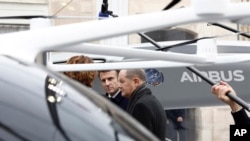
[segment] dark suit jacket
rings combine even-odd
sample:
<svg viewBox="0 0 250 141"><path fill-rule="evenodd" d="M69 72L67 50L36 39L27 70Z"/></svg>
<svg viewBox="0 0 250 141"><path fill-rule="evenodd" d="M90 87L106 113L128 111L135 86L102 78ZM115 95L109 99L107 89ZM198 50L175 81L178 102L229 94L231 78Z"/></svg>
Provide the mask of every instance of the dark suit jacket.
<svg viewBox="0 0 250 141"><path fill-rule="evenodd" d="M167 118L173 122L176 129L181 129L179 128L185 129L184 122L178 122L177 119L178 117L182 117L185 121L185 109L173 109L171 110L165 110Z"/></svg>
<svg viewBox="0 0 250 141"><path fill-rule="evenodd" d="M240 111L233 113L232 114L233 117L236 125L244 124L245 125L250 125L250 119L246 113L246 111L242 108Z"/></svg>
<svg viewBox="0 0 250 141"><path fill-rule="evenodd" d="M142 124L147 128L161 140L164 141L165 139L166 122L166 118L164 110L162 106L158 100L152 94L151 90L148 88L143 84L134 91L130 98L127 110L128 113L130 114Z"/></svg>
<svg viewBox="0 0 250 141"><path fill-rule="evenodd" d="M127 98L123 97L122 96L120 91L117 96L114 98L109 98L112 102L121 108L126 111L128 103L129 100ZM107 98L108 96L108 94L106 93Z"/></svg>

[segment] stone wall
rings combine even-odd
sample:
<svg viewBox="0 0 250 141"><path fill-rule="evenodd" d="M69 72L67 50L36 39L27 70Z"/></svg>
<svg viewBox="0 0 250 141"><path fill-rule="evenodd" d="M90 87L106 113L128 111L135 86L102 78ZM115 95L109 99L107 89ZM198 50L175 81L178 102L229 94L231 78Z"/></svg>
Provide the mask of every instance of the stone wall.
<svg viewBox="0 0 250 141"><path fill-rule="evenodd" d="M35 0L37 1L31 0L0 0L0 16L7 16L26 15L47 15L48 13L48 4L47 0ZM5 19L6 20L0 20L0 24L15 24L19 25L22 24L29 25L29 20L13 19L9 20Z"/></svg>

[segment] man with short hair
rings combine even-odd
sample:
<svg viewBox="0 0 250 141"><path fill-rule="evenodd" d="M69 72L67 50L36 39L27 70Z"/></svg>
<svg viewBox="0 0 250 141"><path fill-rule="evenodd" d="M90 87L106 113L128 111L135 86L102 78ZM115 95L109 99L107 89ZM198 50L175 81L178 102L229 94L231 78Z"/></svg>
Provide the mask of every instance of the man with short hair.
<svg viewBox="0 0 250 141"><path fill-rule="evenodd" d="M166 121L166 117L165 112L162 106L155 96L153 96L151 91L150 89L146 87L146 76L144 70L140 69L130 69L128 70L121 70L119 74L118 81L119 79L119 87L121 90L122 96L123 96L129 99L129 103L127 108L127 112L130 114L148 129L154 134L161 140L164 141L165 139Z"/></svg>
<svg viewBox="0 0 250 141"><path fill-rule="evenodd" d="M105 95L114 103L121 108L126 111L126 110L128 103L128 99L124 97L121 96L121 92L118 86L118 76L119 70L109 70L105 71L99 71L99 77L101 81L101 83L106 92L106 94Z"/></svg>

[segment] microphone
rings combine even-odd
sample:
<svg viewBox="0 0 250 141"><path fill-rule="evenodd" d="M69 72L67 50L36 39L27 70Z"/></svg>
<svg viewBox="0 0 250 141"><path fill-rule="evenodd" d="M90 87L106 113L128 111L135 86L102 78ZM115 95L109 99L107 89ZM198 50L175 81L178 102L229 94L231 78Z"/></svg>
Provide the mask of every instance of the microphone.
<svg viewBox="0 0 250 141"><path fill-rule="evenodd" d="M243 100L237 96L232 94L233 93L228 92L226 95L232 100L234 101L245 109L250 112L250 108L248 103L247 103ZM194 67L190 66L189 66L185 68L187 68L187 69L194 73L198 76L201 77L201 78L212 86L216 84L216 83L211 80L201 73L199 73L201 72Z"/></svg>

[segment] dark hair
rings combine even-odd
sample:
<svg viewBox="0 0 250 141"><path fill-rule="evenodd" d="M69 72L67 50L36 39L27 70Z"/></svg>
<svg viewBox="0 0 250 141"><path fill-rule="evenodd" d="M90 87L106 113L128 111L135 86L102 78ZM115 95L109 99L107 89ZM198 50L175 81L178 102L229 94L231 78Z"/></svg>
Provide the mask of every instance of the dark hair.
<svg viewBox="0 0 250 141"><path fill-rule="evenodd" d="M103 73L112 71L116 71L117 73L117 77L118 75L120 71L121 70L101 70L103 71L98 71L98 77L100 80L100 73Z"/></svg>
<svg viewBox="0 0 250 141"><path fill-rule="evenodd" d="M83 84L89 87L92 87L92 83L96 76L97 72L95 71L80 71L76 72L64 72L64 74L73 79L78 81ZM94 63L92 59L86 56L81 55L79 56L74 56L69 59L68 59L66 63L69 64L79 64Z"/></svg>

